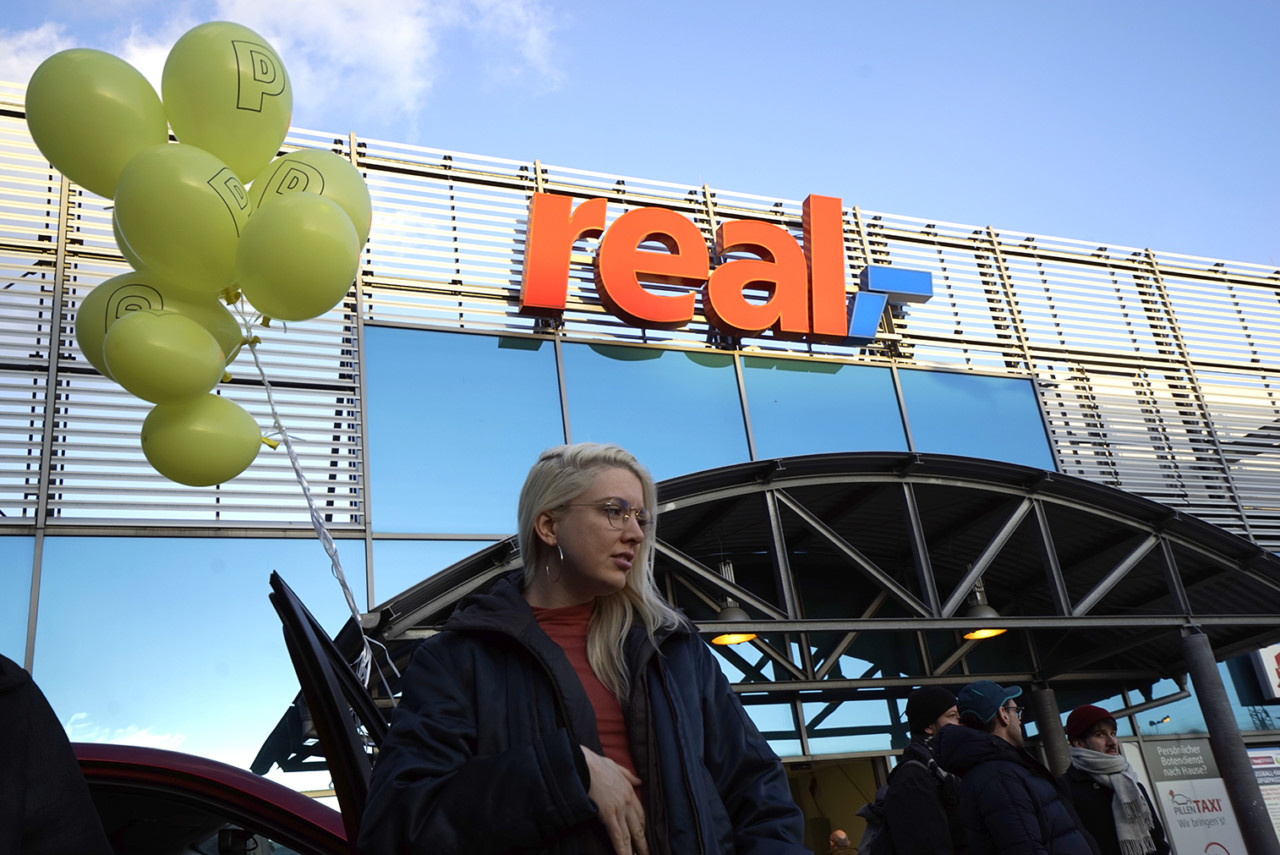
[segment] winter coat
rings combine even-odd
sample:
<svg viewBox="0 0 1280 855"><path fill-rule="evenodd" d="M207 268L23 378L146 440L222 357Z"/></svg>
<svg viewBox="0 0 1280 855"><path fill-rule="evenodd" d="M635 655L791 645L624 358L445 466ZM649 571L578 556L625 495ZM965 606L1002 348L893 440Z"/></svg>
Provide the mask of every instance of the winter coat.
<svg viewBox="0 0 1280 855"><path fill-rule="evenodd" d="M63 728L42 692L22 667L0 655L0 853L39 855L58 853L83 853L87 855L110 855L111 849L86 783Z"/></svg>
<svg viewBox="0 0 1280 855"><path fill-rule="evenodd" d="M961 811L968 834L970 855L1021 855L1025 853L1061 855L1099 855L1096 844L1079 822L1069 798L1048 770L1023 749L1016 748L998 736L964 726L951 726L942 728L937 738L937 760L945 769L961 776Z"/></svg>
<svg viewBox="0 0 1280 855"><path fill-rule="evenodd" d="M1069 792L1076 810L1084 827L1090 831L1103 855L1122 855L1112 808L1113 790L1097 782L1085 772L1072 765L1060 779ZM1139 782L1139 787L1150 811L1153 821L1151 836L1155 849L1154 855L1169 855L1170 849L1156 808L1152 803L1145 788Z"/></svg>
<svg viewBox="0 0 1280 855"><path fill-rule="evenodd" d="M419 644L403 681L404 691L376 764L359 840L365 853L401 853L613 852L589 793L589 776L579 745L601 752L593 708L565 652L542 631L520 593L522 571L516 571L462 603L439 633ZM779 760L742 709L712 655L687 622L651 643L642 628L634 630L623 648L631 670L631 690L623 711L646 819L646 836L651 853L770 853L803 855L803 817L793 800Z"/></svg>
<svg viewBox="0 0 1280 855"><path fill-rule="evenodd" d="M899 855L961 855L969 850L966 832L960 812L959 780L949 773L944 782L934 770L927 768L934 759L932 737L915 736L904 751L900 761L893 771L884 801L886 824L892 838L895 852ZM910 760L922 763L924 767L905 762Z"/></svg>

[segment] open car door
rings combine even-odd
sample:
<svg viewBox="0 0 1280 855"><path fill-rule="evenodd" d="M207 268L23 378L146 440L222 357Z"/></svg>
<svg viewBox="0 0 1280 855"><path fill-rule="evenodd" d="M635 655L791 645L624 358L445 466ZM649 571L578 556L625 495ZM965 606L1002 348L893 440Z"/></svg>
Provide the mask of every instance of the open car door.
<svg viewBox="0 0 1280 855"><path fill-rule="evenodd" d="M320 746L326 759L343 820L351 852L355 853L360 821L368 796L372 765L369 749L376 750L382 744L387 732L387 720L335 645L292 590L276 572L270 575L270 599L282 622L285 639Z"/></svg>

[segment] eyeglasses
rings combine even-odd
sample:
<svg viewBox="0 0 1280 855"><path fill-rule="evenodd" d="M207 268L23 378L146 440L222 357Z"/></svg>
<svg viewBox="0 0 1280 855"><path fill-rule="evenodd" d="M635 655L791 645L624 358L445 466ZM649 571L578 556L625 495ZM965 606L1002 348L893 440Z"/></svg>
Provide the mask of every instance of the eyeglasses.
<svg viewBox="0 0 1280 855"><path fill-rule="evenodd" d="M1004 706L1003 709L1009 713L1016 716L1019 721L1021 721L1023 717L1024 708L1016 706Z"/></svg>
<svg viewBox="0 0 1280 855"><path fill-rule="evenodd" d="M616 498L594 503L569 503L565 507L590 507L600 509L605 515L613 529L620 530L624 529L633 517L639 527L643 530L647 529L653 521L649 509L642 507L634 508L625 500Z"/></svg>

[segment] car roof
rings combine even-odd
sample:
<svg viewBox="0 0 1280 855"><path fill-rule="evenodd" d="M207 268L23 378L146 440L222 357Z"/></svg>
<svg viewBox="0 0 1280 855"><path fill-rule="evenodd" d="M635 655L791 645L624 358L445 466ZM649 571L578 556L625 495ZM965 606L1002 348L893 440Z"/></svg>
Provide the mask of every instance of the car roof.
<svg viewBox="0 0 1280 855"><path fill-rule="evenodd" d="M92 785L107 782L143 787L176 789L208 801L223 804L251 816L261 816L267 813L295 818L303 825L319 828L320 832L345 841L346 835L342 815L330 807L283 785L234 766L207 758L163 749L104 743L71 743L86 780Z"/></svg>

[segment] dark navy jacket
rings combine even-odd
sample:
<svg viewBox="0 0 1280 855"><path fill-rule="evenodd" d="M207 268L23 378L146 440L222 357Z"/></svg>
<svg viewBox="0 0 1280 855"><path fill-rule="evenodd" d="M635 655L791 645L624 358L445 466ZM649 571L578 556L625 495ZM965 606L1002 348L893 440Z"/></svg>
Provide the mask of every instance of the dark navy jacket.
<svg viewBox="0 0 1280 855"><path fill-rule="evenodd" d="M1114 791L1097 783L1088 774L1072 765L1060 779L1069 792L1082 823L1093 835L1103 855L1121 855L1122 850L1119 841L1112 806ZM1153 855L1168 855L1170 848L1165 836L1156 806L1151 801L1145 787L1140 782L1138 786L1147 804L1155 825L1150 834L1155 847Z"/></svg>
<svg viewBox="0 0 1280 855"><path fill-rule="evenodd" d="M966 855L968 848L966 832L960 812L959 780L953 775L946 775L946 780L940 780L939 774L927 766L935 759L933 752L937 737L913 736L891 778L884 801L886 823L897 855ZM924 767L905 761L915 760Z"/></svg>
<svg viewBox="0 0 1280 855"><path fill-rule="evenodd" d="M20 665L0 655L0 853L22 853L26 855L58 855L62 853L109 855L112 850L67 736L45 696Z"/></svg>
<svg viewBox="0 0 1280 855"><path fill-rule="evenodd" d="M968 834L970 855L993 853L1012 855L1051 853L1055 855L1099 855L1096 843L1080 823L1068 796L1048 770L1025 751L1014 747L998 736L964 726L943 727L937 737L937 757L940 765L961 777L961 810Z"/></svg>
<svg viewBox="0 0 1280 855"><path fill-rule="evenodd" d="M404 679L404 691L376 765L360 838L362 851L376 853L612 852L592 799L579 743L600 752L594 713L580 681L562 650L542 632L520 593L520 570L461 603L439 634L419 644ZM712 655L687 623L659 639L656 650L642 630L633 631L625 651L632 673L632 691L623 709L646 817L646 833L651 853L803 853L803 816L794 803L780 762L740 706Z"/></svg>

